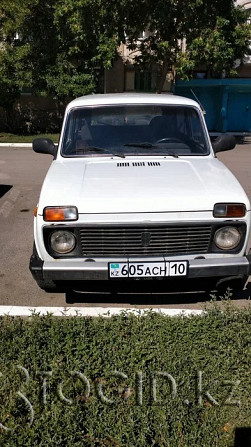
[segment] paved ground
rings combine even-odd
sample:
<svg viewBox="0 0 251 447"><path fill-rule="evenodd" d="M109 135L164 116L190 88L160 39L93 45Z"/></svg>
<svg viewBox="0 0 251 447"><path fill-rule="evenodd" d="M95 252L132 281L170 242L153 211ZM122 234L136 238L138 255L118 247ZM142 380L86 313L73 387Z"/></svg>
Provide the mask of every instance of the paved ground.
<svg viewBox="0 0 251 447"><path fill-rule="evenodd" d="M28 267L33 241L33 210L36 205L43 179L52 159L50 156L35 154L30 148L0 147L0 184L12 186L0 199L0 223L1 227L0 240L0 305L49 306L62 306L66 304L64 294L48 294L39 289L30 274ZM131 305L139 307L165 307L174 308L181 307L189 309L199 309L204 306L207 296L199 294L176 294L168 295L164 293L152 294L145 291L141 294L125 294L113 295L100 293L96 294L82 294L77 297L78 306L106 306L127 307ZM251 199L251 144L238 145L236 150L220 154L219 158L231 169L245 189ZM247 304L247 299L251 294L251 284L238 300L238 305L243 306Z"/></svg>

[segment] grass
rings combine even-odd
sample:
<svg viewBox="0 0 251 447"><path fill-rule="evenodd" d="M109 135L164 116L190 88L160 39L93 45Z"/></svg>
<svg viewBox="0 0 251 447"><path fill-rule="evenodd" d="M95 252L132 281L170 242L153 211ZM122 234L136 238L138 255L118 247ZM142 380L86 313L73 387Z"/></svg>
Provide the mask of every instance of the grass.
<svg viewBox="0 0 251 447"><path fill-rule="evenodd" d="M0 421L3 426L0 435L0 445L5 447L32 446L139 447L153 446L160 447L233 447L236 430L251 427L250 364L250 335L251 309L237 310L228 305L222 313L214 303L204 316L184 317L168 317L150 312L137 316L127 313L109 318L85 318L79 317L57 318L50 315L44 316L34 315L28 319L16 318L5 316L0 319L0 369L1 373L0 400Z"/></svg>
<svg viewBox="0 0 251 447"><path fill-rule="evenodd" d="M50 138L54 143L57 143L59 139L59 134L50 134L30 135L19 135L8 133L0 132L0 143L31 143L35 138L42 137Z"/></svg>

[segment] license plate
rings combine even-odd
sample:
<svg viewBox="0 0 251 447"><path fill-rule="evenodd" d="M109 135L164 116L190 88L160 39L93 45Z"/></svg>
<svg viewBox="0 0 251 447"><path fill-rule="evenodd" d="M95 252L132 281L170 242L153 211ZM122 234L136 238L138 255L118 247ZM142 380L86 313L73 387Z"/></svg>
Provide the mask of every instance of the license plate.
<svg viewBox="0 0 251 447"><path fill-rule="evenodd" d="M109 278L148 278L167 277L186 276L188 269L188 261L174 261L166 262L162 261L160 262L141 262L109 263Z"/></svg>

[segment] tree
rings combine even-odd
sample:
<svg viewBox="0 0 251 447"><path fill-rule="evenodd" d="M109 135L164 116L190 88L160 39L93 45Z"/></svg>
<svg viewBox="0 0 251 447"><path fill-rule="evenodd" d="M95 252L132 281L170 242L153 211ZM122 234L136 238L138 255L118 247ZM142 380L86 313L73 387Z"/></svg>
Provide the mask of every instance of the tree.
<svg viewBox="0 0 251 447"><path fill-rule="evenodd" d="M123 32L116 8L111 8L111 3L107 0L25 0L21 3L17 0L2 0L0 7L0 104L7 110L8 125L13 127L13 105L24 87L31 89L34 94L52 95L55 99L65 102L70 98L98 91L105 67L112 67L112 60L116 57L118 45L123 38Z"/></svg>
<svg viewBox="0 0 251 447"><path fill-rule="evenodd" d="M212 76L219 76L224 69L227 74L231 74L235 59L241 59L246 52L250 37L250 25L246 24L247 14L243 9L234 7L234 0L189 0L184 4L183 0L119 0L22 0L1 0L0 11L0 104L10 108L23 87L30 87L34 93L49 93L60 100L98 91L102 78L104 68L110 68L118 54L118 47L121 42L126 43L135 55L135 64L142 67L158 66L160 75L156 91L161 92L168 71L172 66L182 78L189 77L196 66L203 64ZM149 33L147 37L139 41L138 35L147 29ZM180 42L186 42L186 52L182 51Z"/></svg>
<svg viewBox="0 0 251 447"><path fill-rule="evenodd" d="M0 6L0 100L2 105L6 105L6 100L12 102L11 98L15 98L22 85L18 77L16 72L22 70L22 61L28 48L23 47L22 50L15 51L15 39L17 30L24 17L25 11L25 3L22 11L15 0L3 0Z"/></svg>
<svg viewBox="0 0 251 447"><path fill-rule="evenodd" d="M30 84L30 74L27 69L26 58L29 52L28 46L26 44L21 47L17 46L17 32L24 20L25 15L27 11L26 4L26 0L22 3L22 9L16 0L2 0L0 7L0 105L5 109L7 117L7 122L11 123L13 121L12 112L12 108L15 101L24 86Z"/></svg>
<svg viewBox="0 0 251 447"><path fill-rule="evenodd" d="M225 76L234 76L237 74L234 68L236 60L242 60L247 52L250 44L251 34L251 27L248 21L248 11L241 7L235 7L234 1L223 1L214 2L215 11L211 14L209 23L203 22L203 27L197 25L192 34L187 33L186 39L187 45L186 52L180 55L178 72L183 78L189 77L194 69L199 66L203 67L206 72L212 77L221 77L223 72ZM207 15L210 8L209 2L204 2L206 7L203 12ZM199 7L197 17L202 13Z"/></svg>
<svg viewBox="0 0 251 447"><path fill-rule="evenodd" d="M157 92L161 93L168 71L172 68L181 78L190 78L196 66L203 65L206 71L210 72L211 76L219 76L224 70L227 75L232 74L235 60L243 58L248 47L251 36L250 26L247 22L247 11L240 7L236 8L233 0L189 0L185 3L181 0L157 0L153 2L146 1L144 18L132 32L127 31L129 48L136 53L135 64L143 68L157 65L160 73L158 85L156 87ZM147 37L138 41L137 37L146 25L150 33Z"/></svg>
<svg viewBox="0 0 251 447"><path fill-rule="evenodd" d="M0 59L0 81L3 91L7 91L6 86L9 85L13 95L8 96L10 103L24 86L32 88L33 92L48 92L58 99L90 93L97 90L99 79L105 67L109 68L117 54L117 48L124 35L118 15L117 8L112 6L108 0L52 0L26 0L21 4L16 0L3 0L0 9L0 38L1 42ZM3 95L0 99L4 103Z"/></svg>

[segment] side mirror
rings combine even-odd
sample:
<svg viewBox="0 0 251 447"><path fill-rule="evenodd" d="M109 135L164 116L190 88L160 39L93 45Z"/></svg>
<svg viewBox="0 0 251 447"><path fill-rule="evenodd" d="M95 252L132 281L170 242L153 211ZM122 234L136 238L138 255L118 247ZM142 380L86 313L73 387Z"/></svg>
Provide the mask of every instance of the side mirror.
<svg viewBox="0 0 251 447"><path fill-rule="evenodd" d="M216 139L212 144L213 148L215 153L219 152L226 151L234 149L235 145L236 145L236 141L234 137L234 136L227 134L223 134L216 138Z"/></svg>
<svg viewBox="0 0 251 447"><path fill-rule="evenodd" d="M33 148L34 152L44 154L50 154L54 156L54 158L56 157L57 149L57 148L51 140L47 138L37 138L33 140Z"/></svg>

